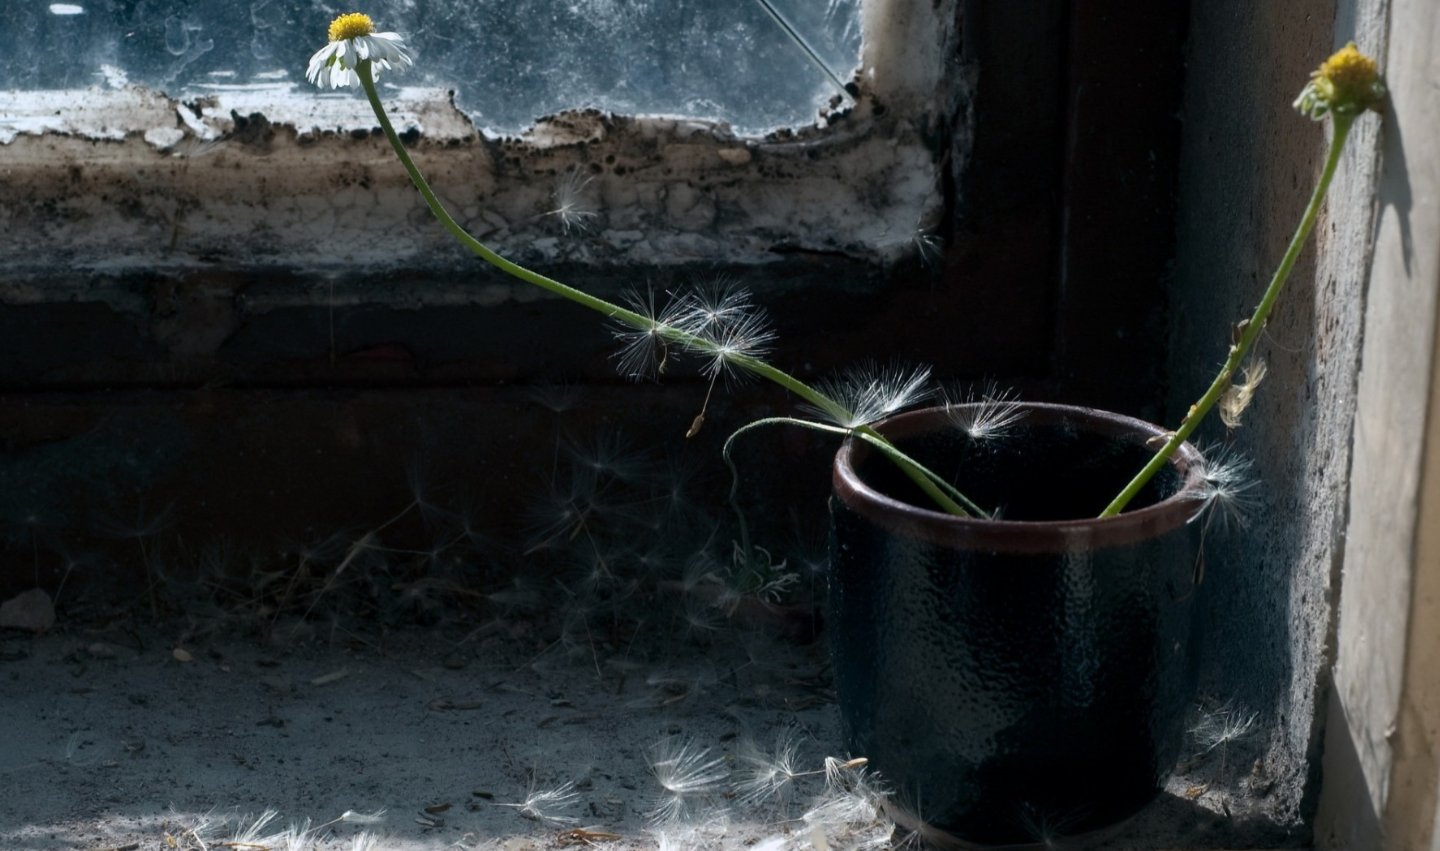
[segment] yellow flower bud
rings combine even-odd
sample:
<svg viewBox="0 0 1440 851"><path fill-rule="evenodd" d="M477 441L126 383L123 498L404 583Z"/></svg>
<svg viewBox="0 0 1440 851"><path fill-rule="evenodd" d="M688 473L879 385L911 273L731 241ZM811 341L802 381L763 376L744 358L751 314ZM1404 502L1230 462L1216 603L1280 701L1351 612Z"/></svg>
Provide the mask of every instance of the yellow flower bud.
<svg viewBox="0 0 1440 851"><path fill-rule="evenodd" d="M1294 107L1317 121L1329 111L1344 115L1356 115L1368 109L1382 112L1386 90L1379 73L1377 61L1363 54L1352 41L1328 58L1316 71L1312 72L1310 81L1295 102Z"/></svg>

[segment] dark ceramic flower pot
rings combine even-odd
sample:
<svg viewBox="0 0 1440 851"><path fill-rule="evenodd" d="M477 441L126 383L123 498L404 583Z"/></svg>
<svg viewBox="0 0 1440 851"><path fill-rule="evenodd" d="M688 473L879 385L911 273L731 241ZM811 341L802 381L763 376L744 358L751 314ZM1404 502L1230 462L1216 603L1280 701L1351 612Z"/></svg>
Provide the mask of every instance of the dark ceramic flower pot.
<svg viewBox="0 0 1440 851"><path fill-rule="evenodd" d="M862 442L851 440L839 450L834 469L830 602L833 664L847 747L879 773L893 791L891 802L899 814L971 845L1026 845L1100 830L1122 821L1153 799L1175 764L1194 687L1191 620L1199 551L1197 512L1202 473L1200 455L1187 444L1126 512L1115 518L1093 519L1151 454L1145 443L1163 432L1145 422L1093 410L1051 405L1025 405L1023 418L1005 436L977 441L952 425L941 408L896 415L878 428L906 452L946 474L958 471L958 487L980 505L1003 507L1004 520L957 518L938 512L888 461Z"/></svg>

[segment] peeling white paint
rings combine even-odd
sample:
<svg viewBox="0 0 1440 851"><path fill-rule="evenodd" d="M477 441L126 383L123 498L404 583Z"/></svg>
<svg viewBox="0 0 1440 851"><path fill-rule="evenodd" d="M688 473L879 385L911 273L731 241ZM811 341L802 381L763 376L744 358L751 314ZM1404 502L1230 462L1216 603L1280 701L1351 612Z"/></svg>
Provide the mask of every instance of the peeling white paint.
<svg viewBox="0 0 1440 851"><path fill-rule="evenodd" d="M185 138L186 134L184 130L174 127L157 127L146 130L143 135L144 140L159 150L164 151L172 148Z"/></svg>

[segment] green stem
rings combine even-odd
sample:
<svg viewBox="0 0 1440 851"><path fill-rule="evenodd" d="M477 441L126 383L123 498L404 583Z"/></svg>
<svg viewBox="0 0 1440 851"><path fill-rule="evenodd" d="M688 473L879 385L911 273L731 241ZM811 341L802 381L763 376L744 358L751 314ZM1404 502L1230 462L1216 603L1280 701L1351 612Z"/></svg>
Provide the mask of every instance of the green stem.
<svg viewBox="0 0 1440 851"><path fill-rule="evenodd" d="M949 512L958 516L974 516L989 519L990 515L962 493L959 489L906 454L868 425L851 428L816 422L793 417L779 416L759 419L740 427L727 438L722 449L722 456L733 475L729 500L738 512L737 496L739 481L738 469L732 459L732 445L739 436L755 428L772 425L790 425L857 439L874 447L902 469L914 469L930 483L925 492L940 504L943 499L959 509Z"/></svg>
<svg viewBox="0 0 1440 851"><path fill-rule="evenodd" d="M715 353L715 344L701 336L664 324L530 270L503 257L473 237L449 214L415 164L399 138L379 98L369 61L360 61L356 69L366 95L386 137L421 196L444 228L472 253L509 275L547 290L624 323L640 329L654 329L669 340L694 349ZM743 355L730 355L727 362L777 384L837 419L843 419L849 414L837 402L797 378L754 357ZM945 511L964 517L968 512L936 486L924 470L912 462L896 460L901 469ZM883 441L877 433L865 426L869 433Z"/></svg>
<svg viewBox="0 0 1440 851"><path fill-rule="evenodd" d="M1190 437L1230 386L1234 375L1263 330L1271 311L1286 283L1314 225L1334 175L1355 116L1331 112L1334 119L1333 135L1324 168L1295 233L1259 304L1235 343L1231 346L1226 360L1216 377L1203 396L1192 406L1179 427L1141 470L1101 513L1099 517L1109 517L1120 513L1160 469L1164 467L1180 445Z"/></svg>

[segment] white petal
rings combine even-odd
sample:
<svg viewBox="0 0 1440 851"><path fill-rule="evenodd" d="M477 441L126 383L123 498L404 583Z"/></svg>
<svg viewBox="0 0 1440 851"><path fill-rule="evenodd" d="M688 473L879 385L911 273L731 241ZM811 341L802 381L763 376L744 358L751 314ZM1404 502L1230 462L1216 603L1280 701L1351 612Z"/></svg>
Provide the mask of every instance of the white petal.
<svg viewBox="0 0 1440 851"><path fill-rule="evenodd" d="M398 68L413 66L413 61L407 50L402 37L393 32L376 33L372 37L372 50L392 63Z"/></svg>
<svg viewBox="0 0 1440 851"><path fill-rule="evenodd" d="M305 77L312 83L316 83L322 70L329 64L334 52L334 43L329 43L314 54L310 60Z"/></svg>
<svg viewBox="0 0 1440 851"><path fill-rule="evenodd" d="M360 82L356 69L359 63L367 60L371 61L374 78L378 78L382 70L407 68L414 64L401 36L391 31L330 42L311 57L306 73L306 79L322 88L336 89L352 85L359 86Z"/></svg>

